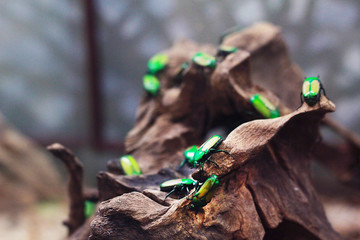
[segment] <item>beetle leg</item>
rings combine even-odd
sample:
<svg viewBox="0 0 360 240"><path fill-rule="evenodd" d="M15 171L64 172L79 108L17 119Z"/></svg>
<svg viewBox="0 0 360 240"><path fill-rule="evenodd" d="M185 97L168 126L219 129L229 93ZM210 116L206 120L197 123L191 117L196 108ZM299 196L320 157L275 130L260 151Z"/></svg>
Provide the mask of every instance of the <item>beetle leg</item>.
<svg viewBox="0 0 360 240"><path fill-rule="evenodd" d="M181 163L177 169L178 172L184 165L187 161L186 157Z"/></svg>
<svg viewBox="0 0 360 240"><path fill-rule="evenodd" d="M210 162L211 162L217 166L219 168L220 168L218 164L214 161L210 159L206 160Z"/></svg>
<svg viewBox="0 0 360 240"><path fill-rule="evenodd" d="M302 91L300 93L300 99L301 103L300 104L296 109L296 110L300 108L303 104L304 103Z"/></svg>
<svg viewBox="0 0 360 240"><path fill-rule="evenodd" d="M195 186L195 192L198 191L199 187L200 187L199 182L200 181L196 181Z"/></svg>
<svg viewBox="0 0 360 240"><path fill-rule="evenodd" d="M188 187L186 187L186 192L187 190L186 195L189 195L190 192Z"/></svg>
<svg viewBox="0 0 360 240"><path fill-rule="evenodd" d="M164 202L168 196L169 197L172 193L176 191L176 187L174 187L173 190L172 190L168 193L164 199Z"/></svg>
<svg viewBox="0 0 360 240"><path fill-rule="evenodd" d="M180 195L182 195L182 193L185 188L186 187L182 186L179 191L178 199L180 199Z"/></svg>
<svg viewBox="0 0 360 240"><path fill-rule="evenodd" d="M204 164L203 162L200 163L199 164L198 162L197 167L201 166L201 171L205 171L204 170L203 168Z"/></svg>
<svg viewBox="0 0 360 240"><path fill-rule="evenodd" d="M322 89L324 96L326 96L327 98L326 93L324 88L321 83L320 88L320 92Z"/></svg>
<svg viewBox="0 0 360 240"><path fill-rule="evenodd" d="M229 153L229 152L225 150L219 149L220 150L215 150L215 152L223 152L229 155L234 159L233 155Z"/></svg>

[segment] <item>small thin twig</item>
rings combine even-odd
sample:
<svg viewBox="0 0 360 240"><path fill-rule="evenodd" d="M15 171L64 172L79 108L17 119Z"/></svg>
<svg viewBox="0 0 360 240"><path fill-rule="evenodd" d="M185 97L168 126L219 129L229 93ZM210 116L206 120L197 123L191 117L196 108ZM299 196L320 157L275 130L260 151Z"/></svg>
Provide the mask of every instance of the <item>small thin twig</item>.
<svg viewBox="0 0 360 240"><path fill-rule="evenodd" d="M63 162L69 173L68 190L70 201L70 206L69 219L63 222L68 228L70 236L75 231L85 222L84 209L84 201L82 181L83 181L83 166L79 159L68 149L59 143L55 143L47 147L47 150L51 152L52 154Z"/></svg>

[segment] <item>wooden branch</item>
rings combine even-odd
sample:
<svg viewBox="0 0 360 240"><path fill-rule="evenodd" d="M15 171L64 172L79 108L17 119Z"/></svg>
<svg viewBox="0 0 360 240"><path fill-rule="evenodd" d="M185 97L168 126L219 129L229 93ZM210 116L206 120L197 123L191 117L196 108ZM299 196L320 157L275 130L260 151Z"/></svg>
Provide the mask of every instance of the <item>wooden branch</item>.
<svg viewBox="0 0 360 240"><path fill-rule="evenodd" d="M68 193L70 198L70 206L69 219L63 222L68 228L70 236L75 231L85 222L84 209L84 201L82 181L83 181L83 165L76 156L68 149L59 143L55 143L47 147L47 148L54 156L58 158L63 162L69 173L68 189Z"/></svg>

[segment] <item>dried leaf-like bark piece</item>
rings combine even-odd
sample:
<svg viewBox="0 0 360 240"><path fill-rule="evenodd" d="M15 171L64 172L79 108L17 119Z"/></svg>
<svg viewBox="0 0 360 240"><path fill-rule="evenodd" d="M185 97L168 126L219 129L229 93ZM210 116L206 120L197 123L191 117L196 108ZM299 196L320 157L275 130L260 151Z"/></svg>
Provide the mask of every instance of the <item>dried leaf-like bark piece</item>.
<svg viewBox="0 0 360 240"><path fill-rule="evenodd" d="M178 178L184 178L184 176L178 173L173 170L167 169L162 169L156 174L149 174L129 176L121 175L117 175L106 172L100 172L98 175L98 184L100 199L105 200L127 193L134 191L143 192L145 189L158 190L161 183L167 180Z"/></svg>
<svg viewBox="0 0 360 240"><path fill-rule="evenodd" d="M212 154L212 160L218 163L219 167L209 162L205 164L205 171L200 171L193 175L197 178L202 178L215 173L220 176L220 184L215 196L210 203L198 211L189 210L190 199L184 198L179 201L173 201L169 207L154 198L158 194L160 200L163 195L155 190L151 191L151 198L138 192L128 193L101 203L98 215L91 224L92 234L90 239L133 239L137 238L158 239L261 239L265 238L272 239L276 236L284 236L288 239L298 236L323 239L340 239L331 227L327 220L322 207L310 182L309 165L309 153L318 137L319 124L326 112L333 111L336 107L323 96L320 103L313 107L309 107L305 104L294 113L275 119L257 120L241 125L230 134L219 147L230 152L233 157L222 153ZM286 226L295 231L285 231Z"/></svg>

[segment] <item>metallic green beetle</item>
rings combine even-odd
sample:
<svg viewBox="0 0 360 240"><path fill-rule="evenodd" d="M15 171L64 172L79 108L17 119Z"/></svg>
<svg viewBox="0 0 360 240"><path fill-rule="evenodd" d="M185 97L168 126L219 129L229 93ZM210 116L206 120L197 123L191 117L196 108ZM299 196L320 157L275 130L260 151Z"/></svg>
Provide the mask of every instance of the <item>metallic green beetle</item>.
<svg viewBox="0 0 360 240"><path fill-rule="evenodd" d="M217 186L219 185L219 181L217 175L211 175L202 185L198 191L194 194L190 207L191 209L196 210L204 206L208 203L210 202L216 191Z"/></svg>
<svg viewBox="0 0 360 240"><path fill-rule="evenodd" d="M222 45L218 47L217 55L215 55L223 59L224 58L228 55L237 51L238 49L235 47L226 45Z"/></svg>
<svg viewBox="0 0 360 240"><path fill-rule="evenodd" d="M165 198L165 199L172 194L175 193L179 195L184 194L185 189L188 196L190 190L197 186L198 184L198 182L192 179L173 179L164 182L160 184L160 190L168 193Z"/></svg>
<svg viewBox="0 0 360 240"><path fill-rule="evenodd" d="M167 65L169 61L168 56L164 54L155 54L148 62L148 69L149 73L154 74L155 74L164 69Z"/></svg>
<svg viewBox="0 0 360 240"><path fill-rule="evenodd" d="M119 166L125 175L141 175L142 173L140 168L134 157L130 155L124 155L126 156L122 156L119 161L120 162L120 166Z"/></svg>
<svg viewBox="0 0 360 240"><path fill-rule="evenodd" d="M196 168L200 166L203 167L204 163L208 161L212 162L216 165L218 166L215 162L209 159L210 156L214 153L218 152L222 152L226 153L230 155L227 151L223 150L217 150L218 146L222 143L223 139L220 135L215 135L211 137L206 141L197 149L196 150L196 146L193 146L184 151L184 157L185 157L181 164L180 163L179 170L185 163L191 168Z"/></svg>
<svg viewBox="0 0 360 240"><path fill-rule="evenodd" d="M192 61L197 65L201 67L207 67L213 69L216 67L216 61L215 57L212 56L208 54L202 52L198 52L193 56Z"/></svg>
<svg viewBox="0 0 360 240"><path fill-rule="evenodd" d="M326 97L325 89L324 89L320 80L320 79L319 75L318 77L309 77L304 80L302 87L302 91L300 94L301 104L305 101L309 106L313 106L320 100L321 92L322 91Z"/></svg>
<svg viewBox="0 0 360 240"><path fill-rule="evenodd" d="M152 95L155 96L157 95L160 89L160 82L156 76L150 74L146 74L143 78L143 86L146 91Z"/></svg>
<svg viewBox="0 0 360 240"><path fill-rule="evenodd" d="M193 165L194 161L195 161L194 158L195 154L198 149L199 148L195 145L192 146L188 148L184 151L184 160L183 160L178 168L179 169L186 163L190 164L188 165Z"/></svg>
<svg viewBox="0 0 360 240"><path fill-rule="evenodd" d="M96 203L88 200L85 201L84 210L84 214L86 219L90 218L94 213L96 209Z"/></svg>
<svg viewBox="0 0 360 240"><path fill-rule="evenodd" d="M279 111L270 101L261 95L259 94L254 94L250 99L251 104L254 106L254 107L263 117L268 118L276 118L280 116Z"/></svg>

